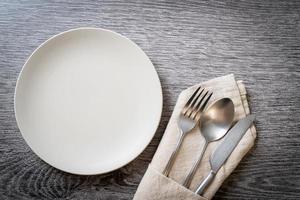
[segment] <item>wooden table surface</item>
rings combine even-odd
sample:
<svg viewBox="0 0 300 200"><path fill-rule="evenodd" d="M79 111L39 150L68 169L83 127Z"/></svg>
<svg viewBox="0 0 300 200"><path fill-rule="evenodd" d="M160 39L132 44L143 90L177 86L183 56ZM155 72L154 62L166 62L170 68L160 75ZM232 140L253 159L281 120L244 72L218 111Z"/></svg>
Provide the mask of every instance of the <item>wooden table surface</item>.
<svg viewBox="0 0 300 200"><path fill-rule="evenodd" d="M300 82L300 2L296 0L286 1L276 0L248 1L198 1L194 0L184 1L120 1L40 1L36 0L26 1L2 0L0 4L0 199L31 199L132 199L139 183L158 145L167 124L178 95L185 88L205 80L231 73L235 74L237 79L245 81L249 96L251 110L258 117L256 122L258 137L254 147L244 159L215 195L215 199L300 199L300 108L299 88ZM79 176L62 172L41 161L30 149L22 139L14 117L13 104L14 89L18 75L26 59L39 44L55 34L75 27L99 27L113 30L126 36L138 44L150 58L155 66L162 83L164 100L164 106L161 123L152 142L138 158L123 168L108 174L95 176Z"/></svg>

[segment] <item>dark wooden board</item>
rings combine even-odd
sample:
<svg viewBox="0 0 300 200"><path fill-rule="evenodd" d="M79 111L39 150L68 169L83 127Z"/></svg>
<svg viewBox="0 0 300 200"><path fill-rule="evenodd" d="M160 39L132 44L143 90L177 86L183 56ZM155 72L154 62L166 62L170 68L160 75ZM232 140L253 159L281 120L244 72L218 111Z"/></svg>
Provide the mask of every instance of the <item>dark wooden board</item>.
<svg viewBox="0 0 300 200"><path fill-rule="evenodd" d="M235 171L226 181L216 194L215 199L300 199L300 96L299 91L300 79L300 1L265 0L259 1L148 1L144 0L138 1L40 1L36 0L26 1L2 0L0 4L0 199L132 199L139 183L156 149L167 123L179 93L187 87L205 80L234 72L237 79L244 80L248 91L251 109L256 115L258 136L255 146L243 160ZM119 170L105 175L93 176L80 176L68 174L55 169L44 163L31 151L22 138L16 124L13 108L13 95L17 77L26 59L37 46L54 34L76 27L99 27L113 30L126 36L138 44L146 53L155 65L162 83L164 100L164 108L160 126L152 142L140 156L128 165Z"/></svg>

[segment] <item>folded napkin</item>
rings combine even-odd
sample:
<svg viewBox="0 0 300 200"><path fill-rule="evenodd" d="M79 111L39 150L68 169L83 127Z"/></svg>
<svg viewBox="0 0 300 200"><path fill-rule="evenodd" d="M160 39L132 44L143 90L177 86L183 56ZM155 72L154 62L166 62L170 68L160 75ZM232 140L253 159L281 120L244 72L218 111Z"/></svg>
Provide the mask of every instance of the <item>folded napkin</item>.
<svg viewBox="0 0 300 200"><path fill-rule="evenodd" d="M194 193L199 184L206 176L210 172L209 158L213 151L223 139L218 141L209 143L198 169L192 181L189 189L182 186L183 181L199 155L203 147L205 141L198 128L186 135L170 173L168 178L162 174L162 173L169 159L179 137L179 131L177 123L181 110L191 95L199 85L203 86L209 90L213 91L213 95L209 103L221 98L227 97L231 98L235 106L235 115L234 120L236 121L244 117L250 113L249 106L247 100L245 87L242 81L236 81L233 74L213 79L186 89L180 94L172 115L161 141L151 163L148 168L140 184L134 197L134 200L184 200L188 199L195 200L211 199L223 182L231 173L236 167L241 160L253 145L256 137L256 131L254 125L248 130L225 163L220 169L212 182L207 188L202 197Z"/></svg>

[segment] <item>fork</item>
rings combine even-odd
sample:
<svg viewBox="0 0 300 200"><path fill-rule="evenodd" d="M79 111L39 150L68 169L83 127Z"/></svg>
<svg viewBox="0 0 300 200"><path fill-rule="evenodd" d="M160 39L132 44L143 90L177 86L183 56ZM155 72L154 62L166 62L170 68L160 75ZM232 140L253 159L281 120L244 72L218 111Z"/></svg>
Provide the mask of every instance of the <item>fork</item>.
<svg viewBox="0 0 300 200"><path fill-rule="evenodd" d="M187 102L181 112L179 117L178 124L180 131L179 137L175 148L172 153L170 158L163 172L164 175L168 177L171 169L173 165L178 152L185 136L192 130L196 127L202 113L213 93L208 91L208 90L203 94L205 90L206 89L199 86L192 95Z"/></svg>

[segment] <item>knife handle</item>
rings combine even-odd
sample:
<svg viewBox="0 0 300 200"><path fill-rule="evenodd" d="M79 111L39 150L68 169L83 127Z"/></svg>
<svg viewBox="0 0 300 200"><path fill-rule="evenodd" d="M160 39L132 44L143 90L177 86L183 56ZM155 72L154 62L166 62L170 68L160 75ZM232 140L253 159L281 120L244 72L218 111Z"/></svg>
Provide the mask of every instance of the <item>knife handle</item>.
<svg viewBox="0 0 300 200"><path fill-rule="evenodd" d="M210 184L213 179L215 175L215 173L211 170L208 175L201 183L198 187L195 193L199 195L202 195L207 186Z"/></svg>

